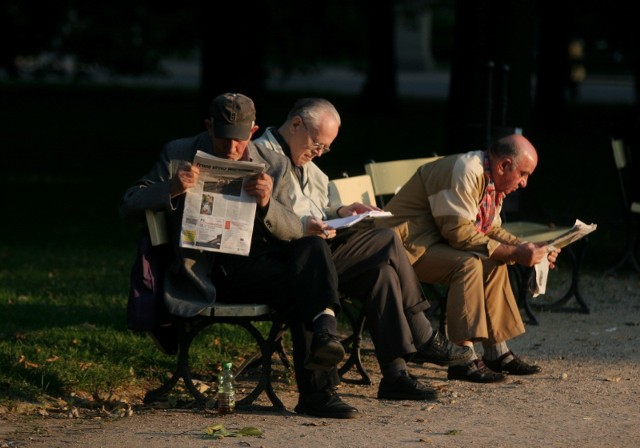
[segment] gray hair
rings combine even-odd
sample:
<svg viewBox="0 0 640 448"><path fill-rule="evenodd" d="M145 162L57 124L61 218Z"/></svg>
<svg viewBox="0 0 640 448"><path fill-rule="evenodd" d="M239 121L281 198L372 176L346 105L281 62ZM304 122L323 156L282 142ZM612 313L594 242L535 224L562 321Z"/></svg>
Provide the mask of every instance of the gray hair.
<svg viewBox="0 0 640 448"><path fill-rule="evenodd" d="M329 113L340 126L341 122L341 118L337 110L333 104L327 100L322 98L302 98L296 102L287 117L288 121L296 116L300 116L307 122L314 127L318 125L322 117L325 113Z"/></svg>

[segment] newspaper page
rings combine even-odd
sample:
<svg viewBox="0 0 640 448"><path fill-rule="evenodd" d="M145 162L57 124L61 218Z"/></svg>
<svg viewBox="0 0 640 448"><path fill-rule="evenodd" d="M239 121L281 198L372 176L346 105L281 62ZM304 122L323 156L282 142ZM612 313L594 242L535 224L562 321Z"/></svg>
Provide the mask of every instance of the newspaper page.
<svg viewBox="0 0 640 448"><path fill-rule="evenodd" d="M391 212L385 211L372 210L361 214L353 215L345 217L333 219L324 222L332 228L337 230L349 227L363 220L368 219L387 217L393 216Z"/></svg>
<svg viewBox="0 0 640 448"><path fill-rule="evenodd" d="M560 249L582 238L597 229L597 225L592 223L588 225L578 219L575 222L573 227L565 233L545 243L550 246L550 252L553 248Z"/></svg>
<svg viewBox="0 0 640 448"><path fill-rule="evenodd" d="M199 183L186 193L180 240L180 247L242 255L249 255L256 208L256 199L245 192L244 185L245 179L264 171L264 165L260 163L227 160L219 158L198 150L192 163L200 169Z"/></svg>
<svg viewBox="0 0 640 448"><path fill-rule="evenodd" d="M597 224L587 224L577 219L571 229L559 236L546 242L548 248L548 252L565 247L596 230ZM546 288L549 272L549 260L545 257L541 262L535 265L535 277L536 283L533 292L533 298L546 293Z"/></svg>

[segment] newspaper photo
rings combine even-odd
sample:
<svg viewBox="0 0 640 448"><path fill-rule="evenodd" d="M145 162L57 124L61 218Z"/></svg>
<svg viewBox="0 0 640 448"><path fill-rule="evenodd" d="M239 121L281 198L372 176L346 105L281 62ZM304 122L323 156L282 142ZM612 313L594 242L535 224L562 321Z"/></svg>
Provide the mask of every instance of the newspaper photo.
<svg viewBox="0 0 640 448"><path fill-rule="evenodd" d="M264 164L223 159L198 150L192 164L200 169L198 184L186 193L180 240L180 247L242 255L249 255L256 209L256 199L248 195L244 189L245 179L264 171Z"/></svg>
<svg viewBox="0 0 640 448"><path fill-rule="evenodd" d="M596 230L597 225L592 223L588 225L578 219L575 222L573 227L565 233L553 239L546 242L546 244L555 248L559 249L564 247L582 238L592 232Z"/></svg>

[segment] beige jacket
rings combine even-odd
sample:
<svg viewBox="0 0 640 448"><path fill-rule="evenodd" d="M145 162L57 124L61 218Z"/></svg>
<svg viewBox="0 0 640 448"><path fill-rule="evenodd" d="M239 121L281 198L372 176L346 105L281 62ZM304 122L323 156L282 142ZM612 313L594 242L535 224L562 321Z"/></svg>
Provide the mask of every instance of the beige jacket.
<svg viewBox="0 0 640 448"><path fill-rule="evenodd" d="M395 217L377 221L378 226L392 226L400 236L404 244L411 262L415 263L433 244L446 242L456 249L475 252L482 256L489 257L500 243L519 243L524 242L500 227L502 223L500 216L502 204L498 206L492 227L485 235L476 230L475 223L480 204L485 194L487 183L483 165L483 151L473 151L468 153L452 155L422 166L387 204L384 209L393 213Z"/></svg>

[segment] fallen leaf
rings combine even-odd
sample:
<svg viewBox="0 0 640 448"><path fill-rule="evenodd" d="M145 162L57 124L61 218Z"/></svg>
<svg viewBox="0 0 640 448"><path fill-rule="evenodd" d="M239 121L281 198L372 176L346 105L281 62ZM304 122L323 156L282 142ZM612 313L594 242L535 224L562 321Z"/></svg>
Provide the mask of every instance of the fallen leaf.
<svg viewBox="0 0 640 448"><path fill-rule="evenodd" d="M228 430L221 424L215 424L204 429L204 434L215 439L219 439L225 437L237 437L248 436L257 437L262 436L262 431L255 427L244 427L238 430Z"/></svg>
<svg viewBox="0 0 640 448"><path fill-rule="evenodd" d="M261 436L263 432L259 429L255 427L242 427L238 432L238 434L246 436Z"/></svg>
<svg viewBox="0 0 640 448"><path fill-rule="evenodd" d="M450 435L457 435L461 434L462 430L456 429L452 429L454 430L450 430L445 434Z"/></svg>
<svg viewBox="0 0 640 448"><path fill-rule="evenodd" d="M93 364L92 362L80 362L79 365L80 369L84 371L88 370Z"/></svg>
<svg viewBox="0 0 640 448"><path fill-rule="evenodd" d="M621 381L621 377L614 377L610 378L606 378L606 381L611 382L616 382L616 383Z"/></svg>

